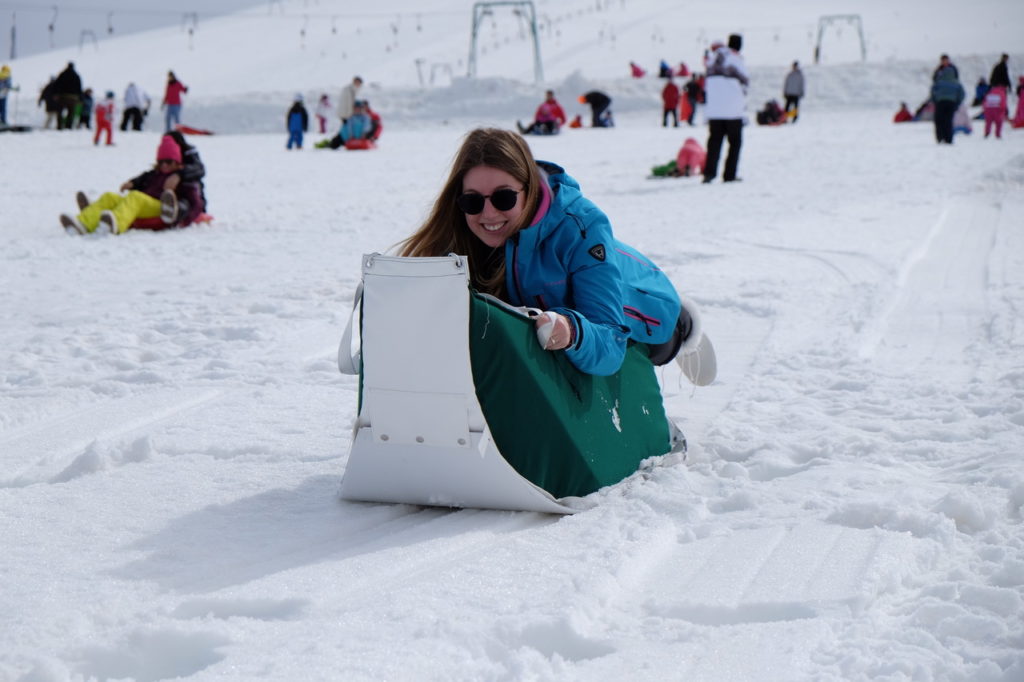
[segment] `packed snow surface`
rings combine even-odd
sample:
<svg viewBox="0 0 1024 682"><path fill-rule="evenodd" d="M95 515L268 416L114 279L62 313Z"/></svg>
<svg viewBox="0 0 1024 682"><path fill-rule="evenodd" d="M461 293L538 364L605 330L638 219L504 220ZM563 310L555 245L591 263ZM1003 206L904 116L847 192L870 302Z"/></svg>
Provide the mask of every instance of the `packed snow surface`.
<svg viewBox="0 0 1024 682"><path fill-rule="evenodd" d="M266 7L203 24L193 39L216 43L221 67L199 70L178 28L103 42L93 65L85 52L76 60L87 82L141 80L155 95L168 66L193 85L184 115L220 134L193 138L206 162L212 224L179 231L71 238L56 217L74 210L77 189L95 197L148 167L160 136L156 110L143 133L115 133L116 146L95 148L88 131L0 134L0 231L0 681L82 680L978 680L1012 682L1024 674L1024 131L983 140L979 126L950 146L936 146L930 123L892 125L897 100L920 103L939 50L951 52L969 89L1007 49L1015 81L1024 60L1001 31L1022 32L1020 3L979 2L950 39L934 3L863 3L870 60L812 65L805 32L841 3L760 3L741 17L734 2L682 12L675 1L537 3L543 13L575 16L541 44L553 61L546 75L573 114L579 88L598 84L623 102L614 130L579 129L529 141L536 155L563 165L610 217L617 236L651 256L700 307L719 356L719 379L695 390L673 366L660 371L667 409L690 441L687 459L669 458L589 497L590 509L568 516L344 502L338 498L356 409L356 379L338 374L335 355L366 253L386 251L422 222L463 134L473 127L527 120L540 99L528 60L509 72L419 86L413 59L442 60L404 45L419 4L383 1L379 14L401 24L387 60L335 62L329 74L309 64L312 48L274 41L269 28L342 3L270 3L279 22L265 22ZM796 126L745 128L739 183L702 185L695 178L647 180L650 167L670 160L687 135L705 141L706 127L660 128L659 80L626 78L629 58L656 67L652 27L724 37L742 17L753 75L750 111L777 95L793 56L806 61L809 91ZM379 149L371 152L321 151L285 152L284 114L294 90L337 92L359 69L386 124ZM466 55L470 3L448 2L419 18L438 55ZM13 62L22 123L39 124L34 87L78 53L66 51ZM685 37L681 56L663 58L699 63L696 38ZM616 34L615 51L589 46L602 30ZM453 10L444 33L426 31L442 10ZM168 35L182 46L140 52ZM351 18L338 29L356 35L362 19ZM801 37L784 51L787 26Z"/></svg>

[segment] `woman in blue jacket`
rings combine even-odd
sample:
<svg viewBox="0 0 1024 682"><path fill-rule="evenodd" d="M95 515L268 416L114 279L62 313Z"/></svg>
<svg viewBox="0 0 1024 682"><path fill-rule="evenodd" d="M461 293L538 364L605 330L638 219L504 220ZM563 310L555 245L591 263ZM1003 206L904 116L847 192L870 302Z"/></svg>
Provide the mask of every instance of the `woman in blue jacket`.
<svg viewBox="0 0 1024 682"><path fill-rule="evenodd" d="M501 129L477 129L468 134L456 157L447 180L424 226L401 244L401 256L443 256L452 253L468 256L473 287L516 306L536 307L546 312L537 317L538 337L548 351L563 350L577 369L595 375L611 375L621 367L628 340L648 344L652 363L663 364L673 359L692 330L692 322L667 276L642 254L615 239L608 219L600 209L583 196L576 181L555 164L535 161L523 137Z"/></svg>

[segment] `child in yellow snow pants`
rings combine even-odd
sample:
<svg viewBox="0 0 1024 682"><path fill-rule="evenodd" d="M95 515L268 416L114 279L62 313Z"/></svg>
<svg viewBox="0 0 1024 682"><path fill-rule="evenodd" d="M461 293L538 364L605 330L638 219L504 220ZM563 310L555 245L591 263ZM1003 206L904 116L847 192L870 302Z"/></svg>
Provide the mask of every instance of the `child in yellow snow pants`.
<svg viewBox="0 0 1024 682"><path fill-rule="evenodd" d="M77 217L88 233L94 232L99 225L102 212L108 210L112 212L116 220L117 234L125 232L137 218L150 218L159 217L161 212L161 201L138 190L130 190L124 195L111 192L104 193L94 202L90 204L79 213Z"/></svg>
<svg viewBox="0 0 1024 682"><path fill-rule="evenodd" d="M82 192L78 193L80 213L73 217L62 213L59 220L69 234L79 234L94 233L101 224L113 234L124 234L138 218L155 218L161 216L162 202L167 202L176 214L177 208L176 189L180 181L179 172L182 168L182 152L176 141L171 136L163 136L157 150L156 162L152 168L122 184L119 189L125 194L110 192L104 193L98 200L89 203Z"/></svg>

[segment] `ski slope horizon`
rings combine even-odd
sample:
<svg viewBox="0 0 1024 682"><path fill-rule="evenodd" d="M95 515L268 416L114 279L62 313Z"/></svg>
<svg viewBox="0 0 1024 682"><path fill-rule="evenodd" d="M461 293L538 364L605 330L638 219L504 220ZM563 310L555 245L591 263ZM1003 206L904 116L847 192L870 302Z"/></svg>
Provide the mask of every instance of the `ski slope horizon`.
<svg viewBox="0 0 1024 682"><path fill-rule="evenodd" d="M477 79L467 79L472 3L456 0L433 3L429 11L407 0L382 0L372 11L355 12L342 0L320 0L312 6L298 0L279 0L228 15L205 18L192 34L189 23L104 39L93 46L60 49L12 61L14 80L23 90L12 94L16 122L39 126L45 117L35 102L42 87L71 60L97 96L112 89L120 101L129 80L141 85L154 100L149 127L159 126L159 106L169 69L191 88L184 101L183 119L190 125L219 132L273 132L296 92L303 94L311 109L322 92L336 102L339 89L359 74L368 83L362 92L387 121L418 125L506 113L528 118L547 87L555 88L568 111L585 112L575 97L594 87L610 92L616 112L643 110L660 101L661 80L655 77L659 60L700 69L703 52L712 41L738 31L745 36L744 54L752 70L751 103L781 97L781 83L793 60L799 60L808 76L808 105L822 107L882 107L895 110L901 100L915 105L927 98L927 82L941 52L949 52L959 65L966 88L987 74L1002 51L1024 60L1014 30L1024 25L1024 7L993 0L944 6L944 21L925 22L935 3L917 0L895 4L878 0L862 0L857 7L865 35L867 60L863 63L856 25L839 22L823 31L820 65L812 60L820 16L849 14L846 3L799 0L786 9L728 0L710 6L687 7L663 0L536 2L544 82L535 83L532 44L523 21L509 8L498 8L480 26ZM630 79L628 63L635 60L649 71L646 79ZM921 79L920 87L907 87L912 74ZM744 19L734 23L727 18L737 13ZM960 29L977 24L977 33Z"/></svg>
<svg viewBox="0 0 1024 682"><path fill-rule="evenodd" d="M237 34L265 46L211 49L223 71L138 50L177 33L156 31L103 42L100 63L74 58L87 78L146 82L154 97L169 66L193 87L183 107L186 122L214 126L218 135L192 138L203 156L212 223L179 231L71 238L56 218L74 210L76 190L97 197L150 165L160 136L157 114L142 133L115 133L115 147L93 147L90 131L1 134L0 375L0 682L211 680L919 680L1015 682L1024 678L1024 232L1024 130L983 140L980 123L950 146L935 144L931 123L892 125L896 102L923 100L936 52L953 53L966 89L1007 51L1013 80L1024 72L1024 55L1000 33L1019 29L1021 8L982 1L977 13L1004 11L999 27L960 20L954 45L946 19L923 11L927 3L863 3L870 59L809 64L806 16L843 11L841 3L794 3L744 15L753 74L749 114L779 91L792 54L801 49L810 88L796 126L745 128L739 183L702 185L696 178L646 179L690 134L704 144L707 126L661 128L659 80L620 77L628 60L651 62L652 26L684 23L674 2L629 1L558 5L578 19L561 40L575 45L614 29L617 51L583 50L544 73L570 106L577 89L597 83L617 97L617 126L528 139L536 157L562 164L610 218L617 237L646 253L698 304L719 355L719 379L696 390L671 365L660 371L667 412L688 437L688 458L667 457L586 499L589 510L570 516L343 502L338 497L356 411L356 379L338 374L336 354L358 282L361 254L387 251L424 220L463 134L476 125L510 126L533 113L542 85L488 63L486 77L418 86L416 40L377 50L379 72L347 59L330 76L315 68L289 82L303 61L246 14L203 23L200 37ZM379 148L367 153L317 150L285 151L284 115L294 90L335 92L359 70L386 125ZM63 65L71 53L58 51L13 63L25 123L40 123L29 83ZM467 6L441 2L459 18L429 54L466 56ZM727 32L738 3L690 10L712 36ZM417 4L381 3L381 21L415 22ZM325 16L342 4L319 0ZM793 50L781 37L794 26Z"/></svg>

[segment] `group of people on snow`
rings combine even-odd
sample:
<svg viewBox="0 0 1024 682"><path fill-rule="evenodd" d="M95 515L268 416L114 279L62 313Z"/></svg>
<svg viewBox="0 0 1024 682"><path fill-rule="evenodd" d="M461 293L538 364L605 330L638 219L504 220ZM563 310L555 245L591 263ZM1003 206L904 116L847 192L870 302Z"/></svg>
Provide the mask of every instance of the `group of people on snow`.
<svg viewBox="0 0 1024 682"><path fill-rule="evenodd" d="M746 94L749 83L749 76L741 53L742 37L733 33L726 43L715 41L705 59L706 75L692 74L683 94L673 82L671 70L661 69L666 83L662 91L662 125L667 127L670 119L675 128L684 117L691 126L699 102L704 104L709 133L706 155L699 163L684 163L677 166L675 161L655 169L655 175L693 174L698 168L707 184L717 176L719 159L723 143L729 143L723 175L724 182L736 181L742 138L742 128L745 122ZM553 91L547 90L544 101L536 109L533 120L528 126L516 121L520 134L555 135L566 122L567 118ZM591 112L591 126L596 128L611 127L615 124L611 111L611 97L597 89L579 96L579 103L589 105ZM792 73L787 78L784 89L787 94L787 107L792 108L794 121L798 103L804 92L803 75L794 61ZM569 127L581 127L578 115ZM688 155L693 148L684 144Z"/></svg>
<svg viewBox="0 0 1024 682"><path fill-rule="evenodd" d="M553 90L546 90L545 99L538 107L535 113L533 122L529 126L524 126L518 121L516 122L519 132L524 135L530 134L549 135L558 133L561 127L567 123L567 118L564 110L556 99Z"/></svg>
<svg viewBox="0 0 1024 682"><path fill-rule="evenodd" d="M525 126L520 121L515 122L521 135L548 135L557 134L567 123L567 117L565 111L555 97L554 91L548 89L545 94L545 98L538 107L530 124ZM589 106L591 113L591 126L597 128L607 128L614 127L614 120L611 109L612 98L604 92L597 90L593 90L578 96L578 102ZM583 126L581 116L577 115L567 126L571 128L579 128Z"/></svg>
<svg viewBox="0 0 1024 682"><path fill-rule="evenodd" d="M692 127L698 104L704 102L704 75L693 73L681 89L676 85L671 75L665 76L666 83L661 92L662 104L662 126L667 128L669 117L673 122L673 127L678 127L681 120L685 120Z"/></svg>
<svg viewBox="0 0 1024 682"><path fill-rule="evenodd" d="M1017 107L1015 116L1010 120L1010 101L1013 91L1009 68L1009 55L1004 53L992 69L988 83L982 79L975 91L975 101L971 105L982 107L981 118L985 120L984 135L987 139L993 131L997 139L1001 138L1003 121L1010 121L1012 128L1024 127L1024 75L1019 76L1016 89Z"/></svg>
<svg viewBox="0 0 1024 682"><path fill-rule="evenodd" d="M90 128L90 119L95 118L97 125L97 133L94 142L98 144L100 128L107 133L107 144L112 144L112 128L116 120L116 102L114 90L107 90L103 99L98 102L94 101L92 88L83 88L81 77L76 70L73 62L69 62L63 71L41 89L36 105L44 107L46 118L43 127L48 129L55 123L58 131L80 127ZM123 113L120 124L120 131L134 130L140 131L150 110L151 100L148 94L133 82L129 82L123 94ZM188 91L188 87L178 80L173 71L169 71L161 108L165 110L165 133L173 130L181 121L182 95Z"/></svg>
<svg viewBox="0 0 1024 682"><path fill-rule="evenodd" d="M359 95L364 82L361 77L355 76L351 82L341 89L337 113L340 124L337 132L333 137L320 140L313 147L318 148L338 149L343 147L347 149L367 149L372 147L383 131L381 116L371 108L369 102ZM286 149L303 149L304 135L309 130L309 114L304 103L304 96L300 93L296 93L292 106L286 114L286 128L289 134ZM331 116L332 108L329 96L325 93L320 95L315 112L319 133L324 135L327 131L327 123Z"/></svg>
<svg viewBox="0 0 1024 682"><path fill-rule="evenodd" d="M799 66L799 62L794 61L784 80L783 87L784 107L775 99L768 100L762 109L756 113L755 118L758 125L775 126L787 123L795 123L799 115L799 101L804 95L805 89L803 73Z"/></svg>
<svg viewBox="0 0 1024 682"><path fill-rule="evenodd" d="M932 120L935 130L936 143L952 144L955 132L971 133L971 118L968 112L967 93L960 80L959 70L947 54L942 54L938 65L933 72L928 98L912 113L905 102L900 102L900 107L893 118L894 123ZM993 67L988 82L982 76L976 85L973 99L970 106L982 108L975 118L984 120L984 137L988 138L994 131L996 138L1001 138L1003 123L1008 120L1013 127L1024 127L1024 76L1020 76L1016 92L1018 100L1016 115L1010 120L1010 100L1012 92L1009 70L1009 55L1004 53Z"/></svg>
<svg viewBox="0 0 1024 682"><path fill-rule="evenodd" d="M704 58L705 74L692 74L683 91L675 86L671 69L660 72L667 79L662 92L662 126L678 126L684 118L691 124L698 104L703 104L708 130L706 149L690 136L671 162L654 168L654 175L701 175L705 184L718 178L720 158L726 153L721 177L725 183L739 181L738 169L743 140L749 75L742 53L742 35L732 33L725 42L714 41ZM340 124L335 136L318 141L316 148L365 148L380 136L382 127L380 117L359 94L364 82L358 75L341 90L336 112ZM933 74L930 99L938 142L951 143L955 113L966 96L956 67L945 54ZM132 203L96 209L89 203L77 217L61 216L67 228L90 233L106 219L112 232L121 233L134 222L118 215L132 216L127 206L140 206L137 217L152 218L157 207L136 197ZM982 101L987 137L991 130L1000 137L1002 120L1006 117L1009 86L1008 57L1004 54L983 91L976 92L976 101ZM773 99L758 116L758 123L796 122L806 85L799 63L794 61L783 82L784 109ZM529 125L517 124L520 135L549 135L558 133L563 126L582 127L579 115L572 123L552 90L547 90ZM152 171L126 184L126 188L158 201L166 190L177 190L176 182L154 189L182 170L172 164L183 162L172 155L160 159ZM129 83L124 95L125 110L120 129L140 129L150 106L149 96L134 83ZM302 148L311 121L300 92L286 114L287 149ZM52 91L39 100L58 102L58 127L67 127L70 98L56 94L74 90L74 81L81 82L70 63L63 73L51 82ZM593 89L577 99L590 107L592 127L613 127L610 95ZM165 127L169 130L180 121L181 95L188 90L170 71L163 104L167 111ZM104 132L110 145L114 113L113 92L109 92L96 108L96 144ZM319 132L326 135L333 108L330 97L324 92L316 103L315 118ZM201 212L205 204L200 181L198 197L174 192L178 206L195 207ZM904 103L896 118L897 122L914 118ZM178 210L162 212L181 224Z"/></svg>

